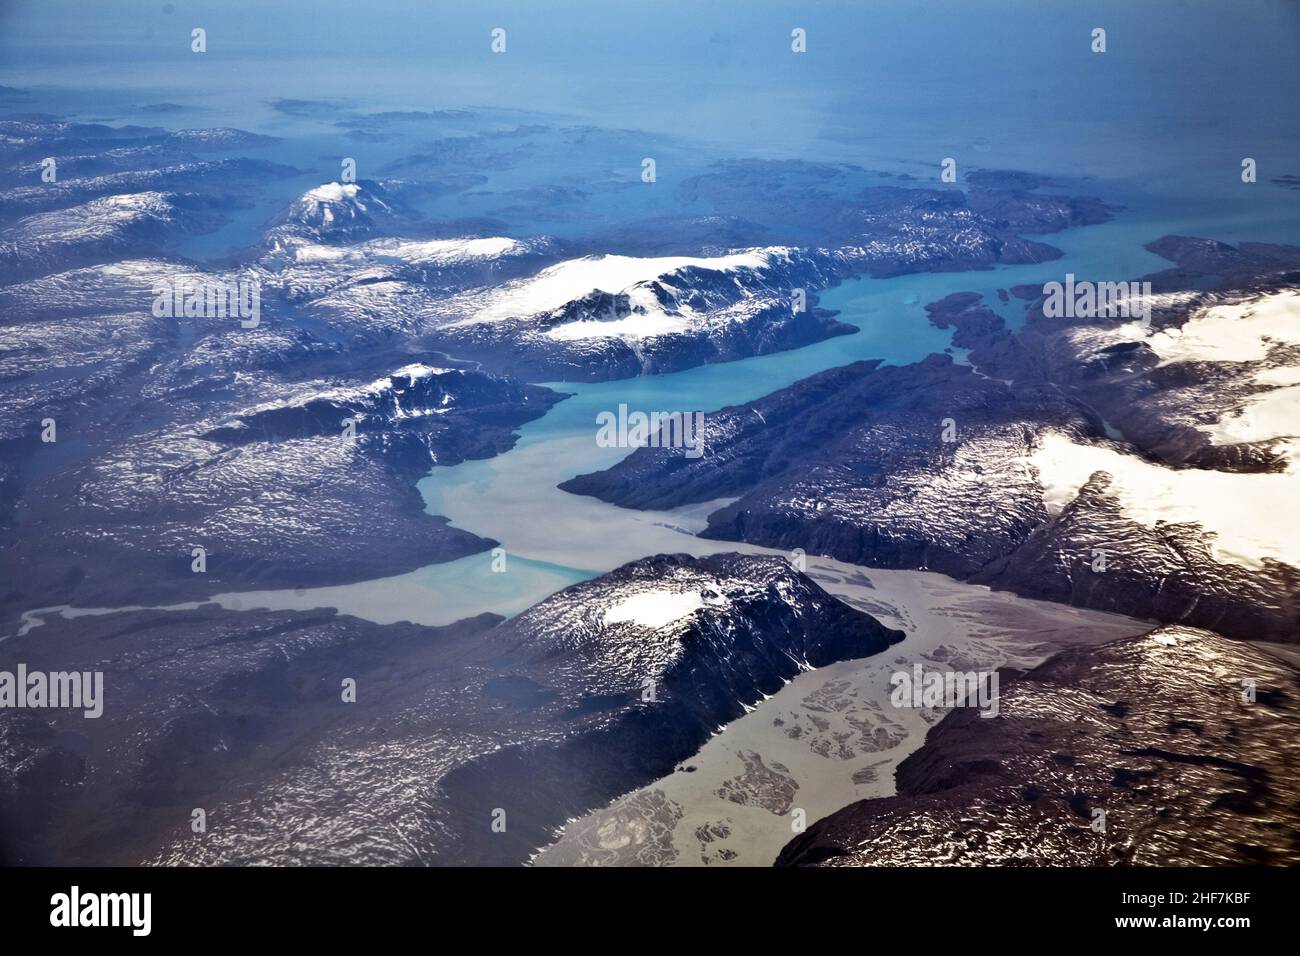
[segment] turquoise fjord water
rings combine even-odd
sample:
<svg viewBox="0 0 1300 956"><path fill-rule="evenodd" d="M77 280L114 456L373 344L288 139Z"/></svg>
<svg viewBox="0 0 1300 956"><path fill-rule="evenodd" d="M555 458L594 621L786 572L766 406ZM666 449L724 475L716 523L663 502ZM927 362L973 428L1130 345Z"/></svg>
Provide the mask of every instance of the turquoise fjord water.
<svg viewBox="0 0 1300 956"><path fill-rule="evenodd" d="M823 294L822 305L840 310L841 319L859 327L859 332L794 351L664 375L604 383L550 383L571 396L541 419L522 427L516 448L499 457L434 470L419 486L430 513L448 516L452 524L501 541L506 553L506 573L494 573L492 555L482 554L376 581L338 587L223 595L218 600L231 606L295 609L330 606L377 621L411 620L442 624L486 610L513 615L564 586L647 554L671 551L698 553L737 549L737 545L693 538L707 509L686 509L687 514L634 512L562 492L555 486L574 475L614 465L628 450L601 448L596 443L596 416L623 403L638 410L711 410L750 401L821 370L868 358L901 365L949 347L949 335L928 325L922 305L956 291L977 291L996 304L996 289L1023 283L1040 284L1073 269L1080 275L1121 275L1118 259L1158 267L1161 260L1129 244L1175 222L1135 224L1121 220L1054 238L1068 254L1058 262L973 273L926 274L848 282ZM1015 300L1000 309L1014 323L1022 309Z"/></svg>
<svg viewBox="0 0 1300 956"><path fill-rule="evenodd" d="M567 584L657 550L719 550L685 532L700 525L700 509L677 515L629 512L557 491L558 481L616 462L627 451L597 447L595 416L622 403L641 410L712 409L749 401L817 371L864 358L904 364L948 347L948 335L927 325L923 305L952 292L974 290L1015 324L1021 305L997 303L995 289L1075 275L1117 280L1166 266L1142 245L1169 232L1224 240L1300 241L1299 193L1271 184L1276 175L1299 175L1300 5L1288 2L1104 2L1063 5L989 0L825 2L793 11L783 2L700 4L501 3L486 14L472 5L235 0L87 6L71 0L15 0L0 11L0 84L29 91L0 104L4 110L58 112L79 120L189 127L228 125L281 137L279 146L236 152L292 165L301 172L269 183L218 233L181 242L176 251L209 260L256 241L266 220L305 189L337 177L341 156L356 157L363 178L428 147L431 140L538 125L559 129L589 123L603 134L559 150L538 136L523 162L482 169L484 198L433 198L422 211L445 219L489 211L495 194L542 184L636 183L642 156L657 157L659 180L652 188L594 190L581 216L516 222L508 233L575 235L677 209L676 186L716 160L751 157L845 163L932 182L942 157L956 157L960 173L979 167L1027 169L1060 178L1059 191L1097 196L1125 207L1113 222L1044 238L1066 254L1059 262L978 272L849 282L820 296L860 332L799 350L669 375L600 384L555 384L573 396L522 430L517 448L493 459L436 469L419 484L429 511L505 545L509 572L496 575L488 554L344 587L221 596L229 606L334 607L377 620L448 621L484 610L513 613ZM337 123L342 117L392 110L442 111L433 126L386 126L379 137L355 137ZM1238 176L1245 155L1258 160L1261 181L1247 187ZM489 53L488 32L499 25L509 32L507 53ZM807 29L808 54L791 54L788 36L795 25ZM190 29L208 30L208 53L189 52ZM1090 30L1107 29L1108 52L1090 53ZM285 99L311 102L286 111Z"/></svg>

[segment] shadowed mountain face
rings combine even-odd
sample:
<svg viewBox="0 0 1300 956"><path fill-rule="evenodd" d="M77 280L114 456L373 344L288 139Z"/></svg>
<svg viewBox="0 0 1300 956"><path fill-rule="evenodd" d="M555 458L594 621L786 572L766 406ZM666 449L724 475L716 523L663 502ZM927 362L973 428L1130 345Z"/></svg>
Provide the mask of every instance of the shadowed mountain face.
<svg viewBox="0 0 1300 956"><path fill-rule="evenodd" d="M706 455L691 459L677 449L639 449L612 469L566 481L562 488L632 507L665 508L737 494L740 500L711 514L705 537L740 537L777 547L796 546L856 563L927 568L963 577L1012 545L1047 514L1021 464L1036 433L1049 428L1086 434L1092 423L1086 410L1039 386L1012 388L938 354L905 369L867 361L826 371L752 403L706 416ZM962 441L944 441L944 417L962 423ZM998 523L976 537L968 525L992 519ZM992 496L1002 499L996 515L979 506Z"/></svg>
<svg viewBox="0 0 1300 956"><path fill-rule="evenodd" d="M1095 647L1068 649L1023 676L1003 678L1000 716L984 720L972 709L956 709L931 731L923 748L898 766L898 796L856 803L820 821L786 845L777 865L867 866L914 865L1146 865L1208 866L1300 863L1300 790L1295 773L1300 758L1300 670L1257 647L1200 630L1171 626Z"/></svg>
<svg viewBox="0 0 1300 956"><path fill-rule="evenodd" d="M0 710L0 825L7 862L137 863L520 863L566 820L668 772L717 730L802 670L877 653L904 636L828 595L781 559L722 555L699 559L661 554L567 589L506 623L488 615L444 628L375 624L318 613L223 612L209 607L178 613L144 611L70 620L55 618L26 636L0 643L0 668L104 671L103 717L91 720L69 711ZM207 809L209 832L198 838L189 829L192 808ZM332 823L298 833L300 821L325 817ZM343 680L355 680L355 704L342 701ZM120 814L120 806L142 806L141 814Z"/></svg>
<svg viewBox="0 0 1300 956"><path fill-rule="evenodd" d="M374 577L484 550L494 542L446 526L445 519L427 514L414 485L432 467L496 455L514 444L514 428L545 413L562 395L470 369L413 363L394 370L354 355L351 373L339 374L338 353L312 337L236 328L181 351L171 330L168 345L137 355L127 351L112 367L96 369L113 393L89 407L80 403L87 380L70 379L67 412L53 412L47 394L42 404L61 429L57 444L40 444L33 435L10 442L27 452L28 467L13 478L14 494L23 497L23 521L0 532L11 567L28 563L33 572L6 583L5 602L28 608L64 603L117 606L210 596L224 587L291 586ZM62 469L46 474L41 454L58 454ZM194 548L204 548L202 573L194 573Z"/></svg>

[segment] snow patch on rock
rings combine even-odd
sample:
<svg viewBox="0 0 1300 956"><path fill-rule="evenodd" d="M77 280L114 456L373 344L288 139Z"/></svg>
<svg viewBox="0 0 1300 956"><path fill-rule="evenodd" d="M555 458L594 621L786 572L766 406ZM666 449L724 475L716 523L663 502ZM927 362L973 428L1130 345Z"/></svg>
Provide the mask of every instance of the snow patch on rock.
<svg viewBox="0 0 1300 956"><path fill-rule="evenodd" d="M634 594L604 612L603 623L607 626L627 622L651 629L663 627L679 620L710 604L714 605L727 603L724 597L713 596L707 599L701 590L676 592L669 590L655 590Z"/></svg>
<svg viewBox="0 0 1300 956"><path fill-rule="evenodd" d="M1300 567L1300 513L1294 506L1300 495L1300 474L1221 472L1203 469L1173 469L1104 447L1081 444L1061 434L1050 433L1027 460L1038 472L1048 513L1057 514L1074 499L1095 472L1104 472L1112 478L1108 493L1117 499L1127 517L1149 528L1164 524L1198 523L1206 533L1216 561L1260 568L1266 558Z"/></svg>

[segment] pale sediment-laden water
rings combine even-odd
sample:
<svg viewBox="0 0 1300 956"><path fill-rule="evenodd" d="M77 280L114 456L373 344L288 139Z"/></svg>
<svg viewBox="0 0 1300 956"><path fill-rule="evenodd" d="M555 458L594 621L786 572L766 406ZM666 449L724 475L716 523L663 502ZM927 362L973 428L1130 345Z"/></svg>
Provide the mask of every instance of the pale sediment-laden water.
<svg viewBox="0 0 1300 956"><path fill-rule="evenodd" d="M896 763L919 747L942 709L898 709L889 704L889 674L920 664L927 668L985 671L1033 666L1067 643L1102 641L1148 630L1147 622L1020 598L922 571L872 571L813 555L806 569L828 591L908 634L902 643L877 656L804 673L718 734L674 773L568 825L535 862L622 865L646 863L768 865L793 834L796 819L808 823L859 798L891 794ZM453 524L503 542L505 567L488 552L382 579L333 587L221 594L213 599L229 609L303 609L327 607L374 621L443 624L484 611L515 615L558 589L650 553L771 552L757 546L695 537L722 499L664 512L632 511L561 491L555 486L577 474L611 466L629 450L601 447L595 442L596 415L622 403L645 410L704 409L745 402L825 368L873 357L900 364L947 347L949 335L928 325L922 306L949 293L975 288L1012 323L1019 305L999 303L996 289L1057 275L1057 266L1046 264L975 274L920 275L849 283L825 293L822 301L862 331L800 350L658 377L555 387L573 394L543 418L524 427L515 449L494 458L436 470L420 484L429 512L448 516ZM1071 235L1070 261L1100 269L1117 244L1104 226ZM53 609L74 617L113 609ZM26 615L24 631L39 623L42 610Z"/></svg>
<svg viewBox="0 0 1300 956"><path fill-rule="evenodd" d="M950 333L929 325L923 306L957 291L977 291L1012 324L1019 323L1019 303L1001 303L996 291L1020 284L1042 284L1070 270L1083 275L1158 268L1164 261L1140 248L1141 241L1188 224L1176 220L1135 222L1124 218L1051 237L1066 255L1059 261L970 273L922 274L850 281L822 293L821 304L861 331L800 349L668 374L599 383L550 383L571 396L540 419L521 427L517 446L500 456L436 469L419 484L429 512L447 516L453 525L499 541L505 553L486 552L384 578L334 586L216 594L212 600L229 609L299 610L328 607L382 624L403 620L430 625L445 624L486 611L514 615L563 587L649 554L767 551L740 543L707 541L694 536L722 501L700 503L669 512L634 511L561 491L556 485L578 474L610 467L630 450L598 446L596 416L622 405L646 411L710 410L749 401L825 369L868 358L901 365L949 347ZM85 615L123 609L59 608L30 609L24 616L20 634L38 625L45 614ZM824 583L836 594L834 579Z"/></svg>
<svg viewBox="0 0 1300 956"><path fill-rule="evenodd" d="M575 475L607 468L628 454L629 448L602 448L596 443L597 415L620 407L650 411L710 410L751 401L821 370L868 358L901 365L949 347L950 333L930 326L923 306L957 291L976 291L1011 324L1019 324L1021 305L1001 302L996 291L1020 284L1041 284L1072 270L1079 275L1137 274L1169 264L1141 248L1142 242L1189 224L1177 220L1132 222L1121 219L1051 237L1066 255L1059 261L970 273L927 274L849 281L822 294L821 304L861 331L797 350L662 375L599 383L550 383L571 395L539 420L521 427L518 445L504 455L435 470L419 484L429 512L447 516L453 525L501 542L506 554L505 572L494 571L493 554L484 553L382 579L331 587L221 594L213 598L228 608L304 609L325 606L380 622L403 620L440 625L486 610L513 615L562 587L646 555L667 552L707 553L750 549L736 543L703 541L692 536L721 502L702 503L670 512L638 512L561 491L556 486Z"/></svg>
<svg viewBox="0 0 1300 956"><path fill-rule="evenodd" d="M891 676L919 664L928 671L982 672L1033 667L1066 645L1100 642L1142 633L1152 625L1121 616L1035 601L965 585L931 573L846 569L836 562L810 561L808 570L824 587L908 635L904 641L871 658L841 662L799 675L719 733L669 775L565 826L554 843L535 856L534 865L769 865L788 841L810 823L859 799L893 795L895 766L923 743L928 730L948 711L943 707L897 707L892 700Z"/></svg>

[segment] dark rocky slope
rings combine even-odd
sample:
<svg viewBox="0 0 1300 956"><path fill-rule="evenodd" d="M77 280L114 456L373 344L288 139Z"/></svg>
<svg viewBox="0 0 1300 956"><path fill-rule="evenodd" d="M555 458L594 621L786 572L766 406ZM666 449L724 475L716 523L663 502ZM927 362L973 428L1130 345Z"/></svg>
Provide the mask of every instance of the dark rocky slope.
<svg viewBox="0 0 1300 956"><path fill-rule="evenodd" d="M195 388L192 376L173 366L155 367L138 398L127 393L59 419L60 441L52 445L25 438L10 443L23 453L15 485L22 489L22 521L0 532L0 568L12 570L0 602L14 611L65 603L83 606L150 604L206 597L223 590L308 586L373 578L487 549L494 544L426 513L415 484L434 466L493 456L513 446L517 426L543 415L562 395L471 370L414 364L366 379L327 377L288 383L268 369L238 375L240 399L217 401L221 386L210 380ZM276 336L262 334L255 364L275 364ZM206 567L200 574L191 570L194 547L206 549ZM305 372L311 360L304 355L295 371ZM202 363L192 373L212 370Z"/></svg>
<svg viewBox="0 0 1300 956"><path fill-rule="evenodd" d="M1148 865L1215 866L1254 864L1295 865L1300 856L1300 670L1263 650L1204 631L1170 625L1139 637L1066 650L1023 676L1003 676L1000 717L983 720L974 709L955 709L930 732L924 747L899 764L896 797L857 802L820 821L786 845L776 865L870 866L885 865ZM1254 682L1254 702L1244 698L1244 681Z"/></svg>
<svg viewBox="0 0 1300 956"><path fill-rule="evenodd" d="M104 670L104 716L94 721L68 711L0 711L0 845L9 863L128 863L150 860L185 863L520 863L566 820L667 773L720 727L803 669L877 653L904 636L831 597L781 559L723 554L702 559L663 555L644 559L557 594L506 623L487 615L449 627L381 626L321 613L226 612L207 607L184 613L136 612L73 620L53 619L24 637L0 643L0 668ZM206 808L210 830L200 838L188 830L193 807ZM341 680L357 680L356 704L341 703ZM504 833L491 827L497 809L505 811Z"/></svg>

